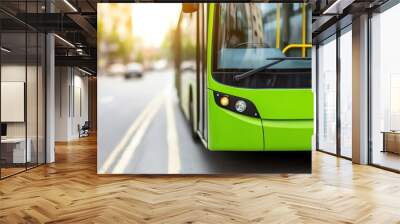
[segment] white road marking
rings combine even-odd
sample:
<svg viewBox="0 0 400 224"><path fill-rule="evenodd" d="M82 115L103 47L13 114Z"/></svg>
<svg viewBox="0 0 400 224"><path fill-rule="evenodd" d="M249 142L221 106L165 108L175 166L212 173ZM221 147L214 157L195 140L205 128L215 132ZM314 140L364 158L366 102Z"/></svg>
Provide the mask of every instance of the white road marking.
<svg viewBox="0 0 400 224"><path fill-rule="evenodd" d="M125 168L132 162L135 152L141 141L155 115L159 110L162 104L162 100L158 100L157 102L151 110L137 131L131 139L129 143L125 148L121 156L116 164L112 170L111 174L126 174ZM164 100L164 97L159 98Z"/></svg>
<svg viewBox="0 0 400 224"><path fill-rule="evenodd" d="M181 165L179 149L179 144L176 126L173 107L174 107L172 100L172 91L169 91L167 96L166 97L166 101L165 106L166 106L167 128L167 133L168 155L168 174L179 174L181 169Z"/></svg>
<svg viewBox="0 0 400 224"><path fill-rule="evenodd" d="M163 93L152 99L147 105L134 122L130 127L118 145L113 149L112 153L108 156L106 160L101 166L98 170L99 175L100 174L104 174L108 173L109 170L112 165L116 160L119 155L121 155L122 152L126 147L130 141L137 130L141 128L142 124L150 114L150 112L156 110L154 109L158 104L158 107L161 103L161 101L164 97L164 90Z"/></svg>

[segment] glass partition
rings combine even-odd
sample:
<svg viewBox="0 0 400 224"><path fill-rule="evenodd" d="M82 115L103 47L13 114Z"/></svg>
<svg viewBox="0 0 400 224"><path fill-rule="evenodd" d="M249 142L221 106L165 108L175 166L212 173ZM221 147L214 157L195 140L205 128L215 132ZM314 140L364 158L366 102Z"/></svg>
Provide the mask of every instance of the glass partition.
<svg viewBox="0 0 400 224"><path fill-rule="evenodd" d="M352 156L352 32L351 26L344 30L340 37L340 77L340 155L349 158L353 157Z"/></svg>
<svg viewBox="0 0 400 224"><path fill-rule="evenodd" d="M38 141L37 137L38 131L38 99L38 90L37 86L38 82L38 65L37 67L38 59L38 51L37 47L38 43L38 37L37 33L29 30L27 33L27 79L26 83L27 93L26 103L27 119L27 140L29 145L27 150L30 150L30 159L27 164L27 168L33 167L37 165L38 149Z"/></svg>
<svg viewBox="0 0 400 224"><path fill-rule="evenodd" d="M319 45L317 53L318 57L317 65L318 69L318 100L317 104L318 108L318 149L327 152L336 154L336 131L336 82L337 73L336 68L336 36L333 36L323 43Z"/></svg>
<svg viewBox="0 0 400 224"><path fill-rule="evenodd" d="M371 119L371 138L372 142L371 149L371 162L376 165L396 170L400 170L400 103L399 99L400 95L400 64L398 58L398 54L400 51L400 46L398 42L400 34L395 28L400 20L400 5L397 5L379 14L374 15L371 20L372 37L371 38L372 42L371 57L372 62L371 83Z"/></svg>
<svg viewBox="0 0 400 224"><path fill-rule="evenodd" d="M1 35L1 86L1 119L2 131L1 144L2 178L26 170L26 162L30 162L31 156L30 146L31 142L27 140L26 109L26 84L27 70L26 61L27 57L26 46L26 35L25 31L17 32L2 32Z"/></svg>
<svg viewBox="0 0 400 224"><path fill-rule="evenodd" d="M40 93L43 93L45 86L38 83L44 79L40 78L42 70L43 56L45 55L43 42L44 35L39 33L36 29L27 27L27 100L27 141L30 142L31 152L31 161L27 165L28 168L34 167L39 164L39 157L42 157L43 150L39 151L39 147L44 147L44 144L39 144L40 138L39 129L39 108L43 105L44 95L41 102L39 102L40 97L39 91L39 85L41 88ZM44 2L36 1L27 2L27 13L42 13L43 11ZM34 20L39 20L36 16L31 19ZM43 115L44 110L40 111ZM43 123L44 119L40 119Z"/></svg>
<svg viewBox="0 0 400 224"><path fill-rule="evenodd" d="M12 14L6 14L0 11L0 44L1 48L0 67L1 94L0 103L1 138L0 151L0 178L4 178L36 166L45 163L45 62L46 55L45 48L46 41L44 33L43 33L13 17ZM44 12L44 1L1 1L0 6L21 16L26 12L31 13L40 13Z"/></svg>

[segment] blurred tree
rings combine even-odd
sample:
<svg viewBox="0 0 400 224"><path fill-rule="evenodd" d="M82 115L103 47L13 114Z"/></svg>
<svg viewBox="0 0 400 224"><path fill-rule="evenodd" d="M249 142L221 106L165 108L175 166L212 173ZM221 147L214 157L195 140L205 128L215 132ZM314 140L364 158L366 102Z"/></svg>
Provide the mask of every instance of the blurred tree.
<svg viewBox="0 0 400 224"><path fill-rule="evenodd" d="M176 31L177 33L177 28L175 27L170 27L170 28L165 35L161 45L161 47L160 49L162 57L170 61L172 61L174 57L174 51L173 47L175 36Z"/></svg>
<svg viewBox="0 0 400 224"><path fill-rule="evenodd" d="M135 60L138 62L143 64L144 62L144 55L142 50L141 50L139 51L138 51L135 57Z"/></svg>
<svg viewBox="0 0 400 224"><path fill-rule="evenodd" d="M106 3L104 4L99 4L98 11L98 29L99 51L101 57L106 58L108 63L112 63L116 61L120 61L124 63L128 63L132 56L134 45L134 39L132 29L132 19L131 15L132 11L132 5L128 4L114 3Z"/></svg>

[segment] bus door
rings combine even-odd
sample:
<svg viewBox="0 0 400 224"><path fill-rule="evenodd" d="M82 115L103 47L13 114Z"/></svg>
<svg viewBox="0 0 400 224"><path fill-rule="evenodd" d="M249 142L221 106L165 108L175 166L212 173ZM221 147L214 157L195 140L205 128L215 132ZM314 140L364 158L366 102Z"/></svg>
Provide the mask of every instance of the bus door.
<svg viewBox="0 0 400 224"><path fill-rule="evenodd" d="M206 62L207 57L206 53L207 45L206 40L206 36L207 32L206 31L207 23L206 4L201 4L200 2L199 6L198 21L198 33L197 58L198 72L199 70L197 82L198 109L198 130L203 138L206 140L207 136L206 128L207 122L207 91L207 86L206 79L207 81L206 67L207 63Z"/></svg>

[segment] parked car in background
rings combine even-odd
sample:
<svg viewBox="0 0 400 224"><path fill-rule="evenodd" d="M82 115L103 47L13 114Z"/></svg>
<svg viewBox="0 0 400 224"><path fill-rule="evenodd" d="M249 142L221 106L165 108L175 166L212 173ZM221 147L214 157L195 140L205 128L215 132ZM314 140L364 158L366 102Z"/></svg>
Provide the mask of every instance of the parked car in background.
<svg viewBox="0 0 400 224"><path fill-rule="evenodd" d="M142 65L138 63L130 63L126 66L126 70L124 76L124 77L128 79L131 78L137 77L139 78L143 76L143 74L144 70Z"/></svg>

